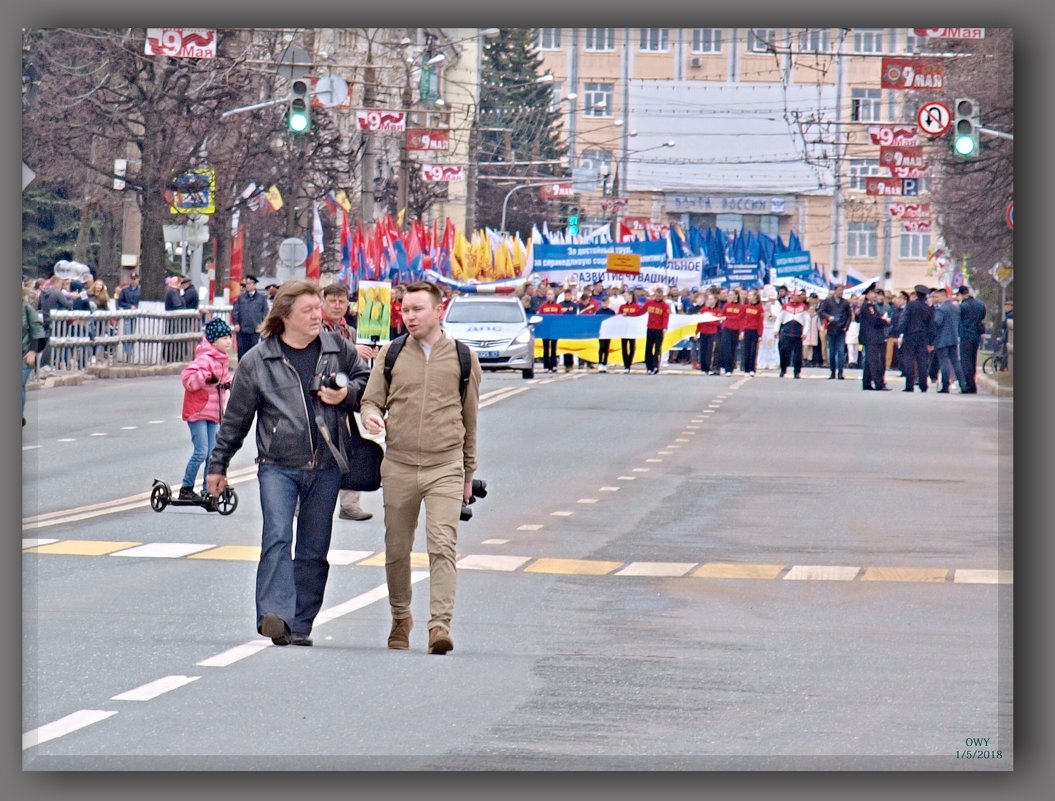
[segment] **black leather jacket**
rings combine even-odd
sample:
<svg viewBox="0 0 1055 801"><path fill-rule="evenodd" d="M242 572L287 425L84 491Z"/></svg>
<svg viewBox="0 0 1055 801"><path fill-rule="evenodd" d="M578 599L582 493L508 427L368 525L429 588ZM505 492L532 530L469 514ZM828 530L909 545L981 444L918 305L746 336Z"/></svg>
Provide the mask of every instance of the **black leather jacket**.
<svg viewBox="0 0 1055 801"><path fill-rule="evenodd" d="M320 335L322 344L317 374L347 373L349 380L347 397L340 407L320 402L306 403L300 379L295 369L284 357L277 337L264 338L239 360L227 404L208 463L208 473L226 474L231 459L241 446L256 416L257 463L271 463L286 467L312 469L334 464L334 460L325 442L312 440L310 420L320 412L335 446L347 436L348 416L359 408L359 402L370 372L366 364L358 355L353 344L323 330Z"/></svg>

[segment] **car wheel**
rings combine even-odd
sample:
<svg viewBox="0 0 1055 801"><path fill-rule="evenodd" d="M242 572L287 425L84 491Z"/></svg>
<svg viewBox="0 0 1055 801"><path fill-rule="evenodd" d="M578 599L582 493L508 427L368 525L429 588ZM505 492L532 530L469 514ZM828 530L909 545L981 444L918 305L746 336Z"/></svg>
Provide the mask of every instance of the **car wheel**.
<svg viewBox="0 0 1055 801"><path fill-rule="evenodd" d="M533 379L535 374L534 367L522 370L522 375L524 379Z"/></svg>

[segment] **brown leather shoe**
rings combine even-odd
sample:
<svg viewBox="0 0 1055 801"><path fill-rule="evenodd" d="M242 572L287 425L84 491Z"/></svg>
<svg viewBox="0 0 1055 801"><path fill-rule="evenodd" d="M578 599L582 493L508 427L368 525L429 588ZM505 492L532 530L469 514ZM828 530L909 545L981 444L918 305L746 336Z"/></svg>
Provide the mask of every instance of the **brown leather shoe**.
<svg viewBox="0 0 1055 801"><path fill-rule="evenodd" d="M453 650L453 643L449 631L441 627L437 626L429 629L429 635L428 650L430 654L435 654L442 655Z"/></svg>
<svg viewBox="0 0 1055 801"><path fill-rule="evenodd" d="M394 649L409 649L409 638L413 625L412 616L401 619L394 619L392 625L388 640L388 647Z"/></svg>

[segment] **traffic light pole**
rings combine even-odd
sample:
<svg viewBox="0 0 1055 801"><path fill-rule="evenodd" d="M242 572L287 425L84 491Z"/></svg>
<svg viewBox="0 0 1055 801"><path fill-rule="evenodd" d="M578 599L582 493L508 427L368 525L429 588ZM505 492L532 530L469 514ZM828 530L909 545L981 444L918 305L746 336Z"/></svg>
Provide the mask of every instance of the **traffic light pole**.
<svg viewBox="0 0 1055 801"><path fill-rule="evenodd" d="M285 97L271 100L247 106L231 109L221 114L219 118L223 119L235 114L290 102L293 98L293 95Z"/></svg>
<svg viewBox="0 0 1055 801"><path fill-rule="evenodd" d="M977 130L981 133L989 135L994 137L1012 140L1014 139L1013 134L1008 133L984 127L978 127Z"/></svg>

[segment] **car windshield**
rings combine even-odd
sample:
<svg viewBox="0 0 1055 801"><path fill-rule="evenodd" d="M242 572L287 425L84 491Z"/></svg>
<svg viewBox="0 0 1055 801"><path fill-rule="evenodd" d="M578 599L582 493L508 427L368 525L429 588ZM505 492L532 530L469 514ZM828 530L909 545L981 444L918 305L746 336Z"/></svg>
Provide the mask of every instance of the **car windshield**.
<svg viewBox="0 0 1055 801"><path fill-rule="evenodd" d="M525 321L525 315L521 303L506 303L476 302L470 301L451 304L445 316L445 321L452 323L516 323Z"/></svg>

